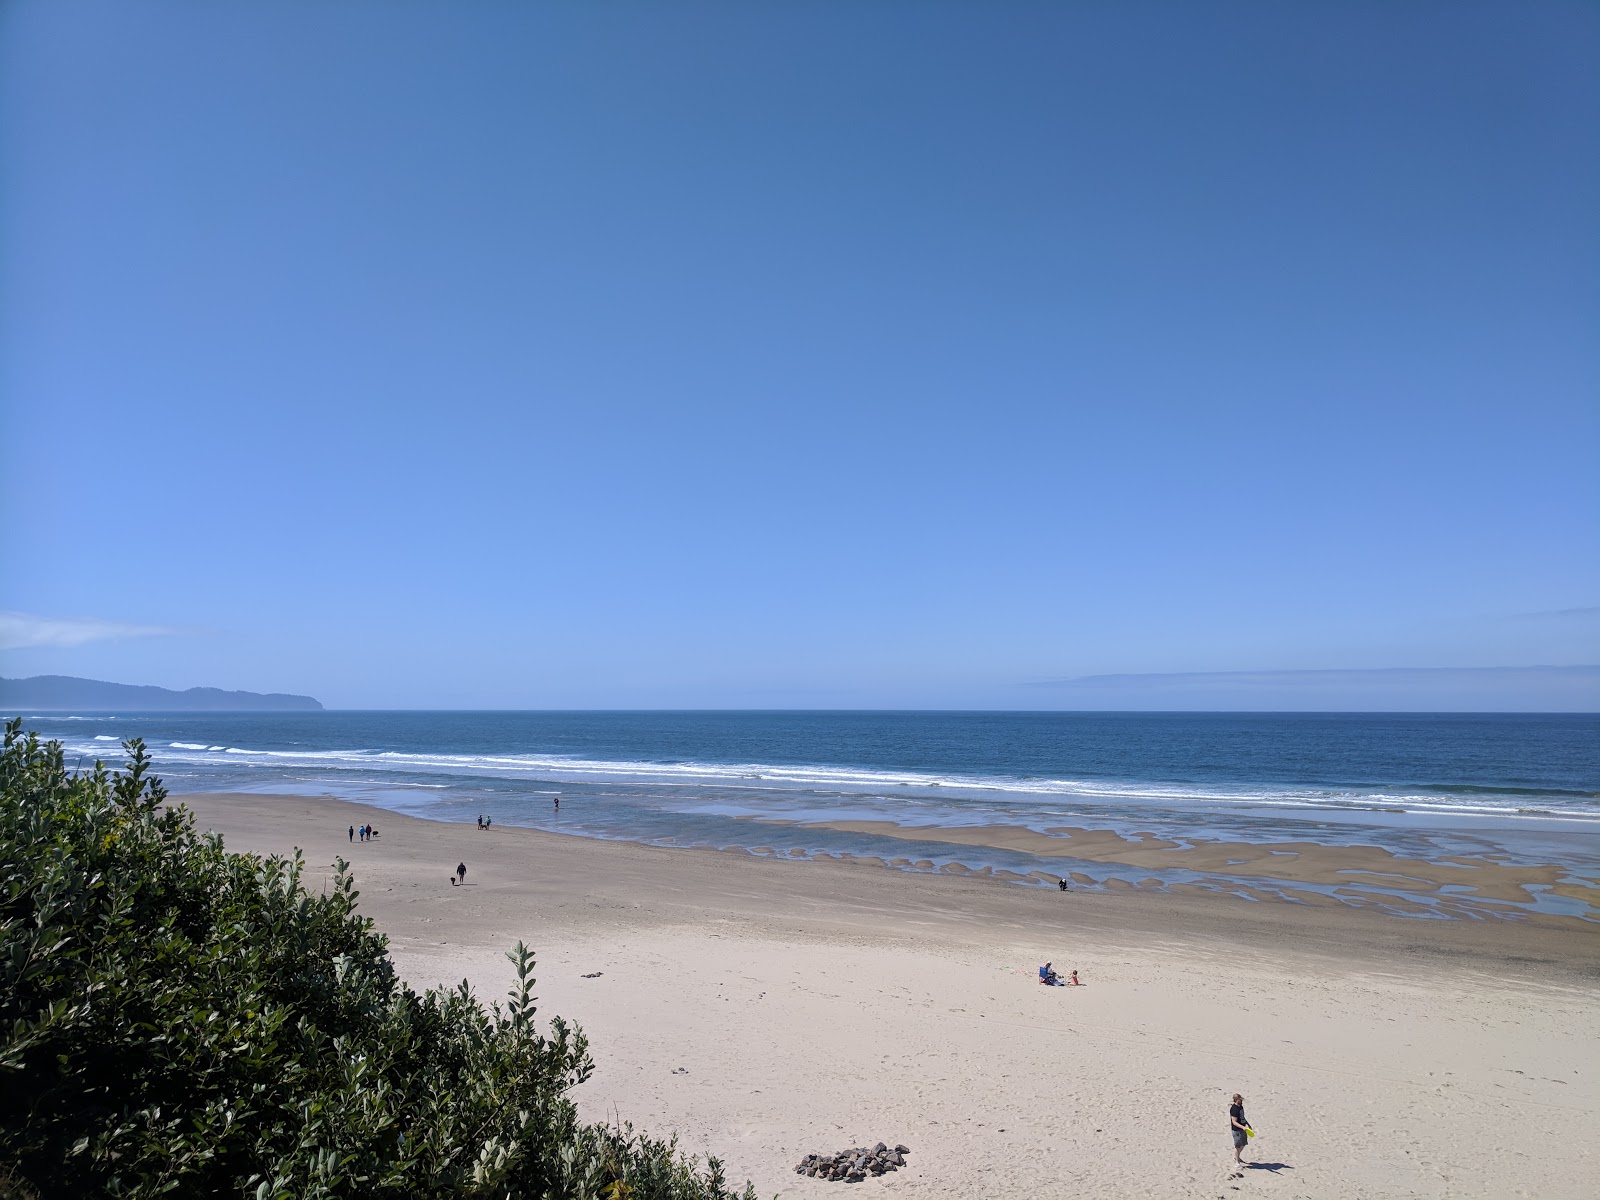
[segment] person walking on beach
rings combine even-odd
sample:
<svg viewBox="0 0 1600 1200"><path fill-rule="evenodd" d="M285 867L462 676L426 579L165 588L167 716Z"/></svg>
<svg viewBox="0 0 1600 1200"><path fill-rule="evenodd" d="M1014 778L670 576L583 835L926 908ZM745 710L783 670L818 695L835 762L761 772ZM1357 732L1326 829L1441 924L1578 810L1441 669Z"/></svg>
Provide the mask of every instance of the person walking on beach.
<svg viewBox="0 0 1600 1200"><path fill-rule="evenodd" d="M1233 1143L1235 1163L1242 1165L1241 1151L1247 1144L1252 1130L1244 1112L1242 1095L1234 1093L1229 1110L1229 1125Z"/></svg>
<svg viewBox="0 0 1600 1200"><path fill-rule="evenodd" d="M348 833L349 841L353 843L355 836L355 829L353 825L349 827Z"/></svg>
<svg viewBox="0 0 1600 1200"><path fill-rule="evenodd" d="M464 880L467 870L464 862L458 864L456 871L457 878L460 884L464 885Z"/></svg>

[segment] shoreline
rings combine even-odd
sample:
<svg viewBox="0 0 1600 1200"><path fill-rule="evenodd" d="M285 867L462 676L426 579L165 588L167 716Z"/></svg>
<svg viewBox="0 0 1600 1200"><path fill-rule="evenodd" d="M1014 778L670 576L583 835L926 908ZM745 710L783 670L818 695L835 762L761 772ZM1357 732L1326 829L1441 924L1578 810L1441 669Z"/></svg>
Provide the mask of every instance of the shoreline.
<svg viewBox="0 0 1600 1200"><path fill-rule="evenodd" d="M1260 947L1291 937L1304 953L1326 944L1337 958L1380 958L1397 952L1479 962L1488 969L1506 964L1552 971L1600 985L1600 922L1520 911L1496 920L1399 915L1385 905L1330 901L1311 892L1288 900L1268 890L1129 883L1116 877L1097 888L1018 887L1031 877L1017 872L863 855L796 855L771 846L723 848L665 845L558 832L522 825L496 825L487 832L467 823L400 813L384 806L327 795L202 792L169 795L169 803L193 803L214 817L226 810L257 809L271 825L303 827L303 823L274 818L273 806L301 806L307 814L345 812L349 823L387 826L403 823L467 836L464 850L486 845L536 847L602 875L614 864L702 881L737 877L742 889L722 894L723 902L746 901L741 911L767 916L784 896L820 892L850 906L889 903L892 911L910 912L922 904L923 888L935 907L925 916L954 937L973 923L961 915L963 905L986 919L1001 918L1020 928L1033 921L1054 922L1064 915L1060 902L1070 902L1069 913L1094 919L1093 927L1075 929L1079 934L1182 935ZM1089 831L1103 847L1124 840L1107 831ZM1168 847L1134 843L1156 855ZM1312 846L1338 859L1339 848ZM1036 874L1031 878L1054 885L1056 877ZM1364 854L1350 861L1372 865ZM1355 848L1386 856L1386 850ZM757 901L758 890L773 897Z"/></svg>
<svg viewBox="0 0 1600 1200"><path fill-rule="evenodd" d="M1088 893L1010 886L974 874L894 872L866 862L816 861L603 841L520 828L436 822L330 798L233 793L173 795L234 851L305 854L305 886L314 892L339 857L351 862L362 912L388 937L395 966L412 987L471 985L484 1000L503 997L512 977L505 951L519 939L536 951L540 1016L575 1019L593 1039L596 1074L572 1094L586 1120L626 1121L654 1134L679 1133L685 1151L722 1158L732 1180L752 1179L762 1197L825 1197L833 1185L793 1174L802 1155L881 1141L910 1145L909 1167L868 1184L910 1199L1030 1194L1193 1196L1590 1196L1598 1175L1587 1133L1600 1117L1600 946L1592 931L1510 922L1411 920L1364 911L1132 889ZM1267 1163L1232 1179L1223 1116L1230 1092L1243 1092L1263 1140L1251 1151ZM1037 966L1080 970L1085 988L1039 988ZM370 821L382 830L374 843L349 842L347 828ZM469 866L464 888L446 882L458 860Z"/></svg>
<svg viewBox="0 0 1600 1200"><path fill-rule="evenodd" d="M1600 933L1600 889L1563 862L1516 861L1493 850L1405 854L1371 843L1222 839L1093 826L1053 825L1044 830L1020 824L920 825L877 820L805 820L739 815L731 820L750 834L736 841L637 837L593 831L565 832L541 823L497 825L495 831L516 829L555 838L775 859L787 862L872 864L915 875L957 875L1018 885L1053 886L1063 877L1076 894L1161 894L1186 900L1236 899L1260 906L1363 910L1411 921L1493 923ZM339 794L201 791L185 794L254 796L333 801L448 827L465 819L454 809L430 814L378 798ZM1588 835L1600 862L1600 835Z"/></svg>

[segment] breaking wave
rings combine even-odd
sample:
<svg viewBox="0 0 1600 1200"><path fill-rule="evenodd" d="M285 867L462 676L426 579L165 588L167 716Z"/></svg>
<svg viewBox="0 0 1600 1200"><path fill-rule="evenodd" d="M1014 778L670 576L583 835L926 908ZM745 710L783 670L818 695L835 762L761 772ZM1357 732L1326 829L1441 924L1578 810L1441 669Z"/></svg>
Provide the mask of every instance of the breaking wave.
<svg viewBox="0 0 1600 1200"><path fill-rule="evenodd" d="M358 772L392 776L398 782L413 775L725 790L884 795L921 799L936 796L953 807L1038 804L1191 805L1429 813L1600 821L1600 803L1594 793L1532 788L1410 784L1398 788L1348 789L1268 786L1200 787L1178 783L1018 777L794 764L629 761L546 754L444 754L371 749L279 750L173 741L159 766L246 766ZM1525 802L1533 796L1548 802L1535 807Z"/></svg>

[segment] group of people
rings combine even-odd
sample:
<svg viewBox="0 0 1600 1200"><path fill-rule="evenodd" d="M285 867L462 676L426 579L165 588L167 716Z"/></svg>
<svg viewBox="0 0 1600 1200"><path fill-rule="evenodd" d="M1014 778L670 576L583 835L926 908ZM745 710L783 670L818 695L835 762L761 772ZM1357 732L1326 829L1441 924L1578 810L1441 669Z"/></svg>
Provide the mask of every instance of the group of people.
<svg viewBox="0 0 1600 1200"><path fill-rule="evenodd" d="M1076 969L1071 970L1069 978L1063 979L1055 972L1051 963L1047 962L1039 968L1039 978L1041 984L1049 986L1082 986Z"/></svg>
<svg viewBox="0 0 1600 1200"><path fill-rule="evenodd" d="M492 817L479 815L477 819L477 825L480 830L489 829L492 824Z"/></svg>
<svg viewBox="0 0 1600 1200"><path fill-rule="evenodd" d="M350 826L348 834L351 843L358 839L365 842L377 837L377 831L374 826L364 823L361 827Z"/></svg>

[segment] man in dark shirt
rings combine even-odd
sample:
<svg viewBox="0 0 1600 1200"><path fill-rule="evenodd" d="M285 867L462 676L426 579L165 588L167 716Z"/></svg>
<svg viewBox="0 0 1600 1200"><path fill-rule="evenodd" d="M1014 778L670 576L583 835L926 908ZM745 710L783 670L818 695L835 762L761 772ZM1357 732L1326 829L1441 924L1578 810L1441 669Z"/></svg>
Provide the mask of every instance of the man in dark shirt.
<svg viewBox="0 0 1600 1200"><path fill-rule="evenodd" d="M1244 1112L1242 1095L1234 1093L1229 1110L1229 1126L1233 1141L1235 1162L1242 1164L1241 1152L1248 1142L1250 1126Z"/></svg>

